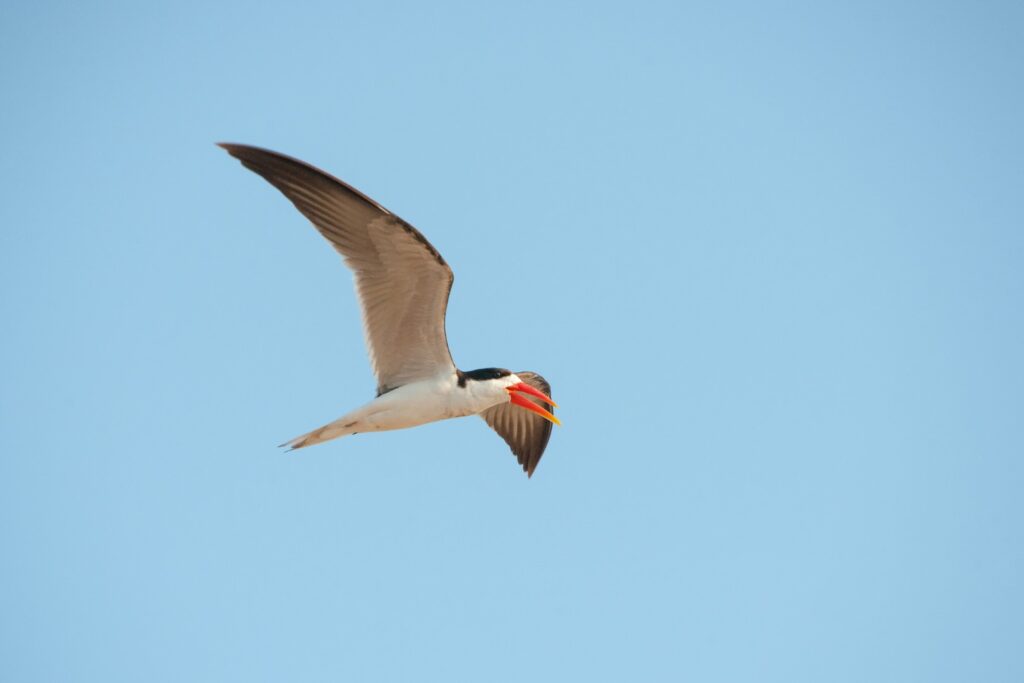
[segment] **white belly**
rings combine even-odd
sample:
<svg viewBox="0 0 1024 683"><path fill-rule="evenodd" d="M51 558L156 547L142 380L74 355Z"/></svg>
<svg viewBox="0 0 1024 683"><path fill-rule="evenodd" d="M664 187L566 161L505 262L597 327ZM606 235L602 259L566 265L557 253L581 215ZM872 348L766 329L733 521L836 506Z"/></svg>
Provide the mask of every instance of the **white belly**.
<svg viewBox="0 0 1024 683"><path fill-rule="evenodd" d="M482 396L470 389L459 387L453 374L404 385L381 396L345 417L352 418L351 428L346 422L346 432L349 428L354 432L382 431L409 428L436 421L476 414L506 399L492 396Z"/></svg>

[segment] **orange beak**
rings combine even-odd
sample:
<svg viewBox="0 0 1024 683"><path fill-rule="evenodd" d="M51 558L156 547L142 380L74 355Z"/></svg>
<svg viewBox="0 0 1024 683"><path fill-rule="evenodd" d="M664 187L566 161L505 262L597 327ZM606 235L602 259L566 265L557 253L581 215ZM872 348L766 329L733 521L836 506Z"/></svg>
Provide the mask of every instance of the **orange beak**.
<svg viewBox="0 0 1024 683"><path fill-rule="evenodd" d="M535 413L543 417L549 421L560 426L560 422L553 414L536 403L526 398L522 393L528 394L537 398L554 407L558 406L548 395L525 383L521 382L506 388L510 394L510 398L512 403Z"/></svg>

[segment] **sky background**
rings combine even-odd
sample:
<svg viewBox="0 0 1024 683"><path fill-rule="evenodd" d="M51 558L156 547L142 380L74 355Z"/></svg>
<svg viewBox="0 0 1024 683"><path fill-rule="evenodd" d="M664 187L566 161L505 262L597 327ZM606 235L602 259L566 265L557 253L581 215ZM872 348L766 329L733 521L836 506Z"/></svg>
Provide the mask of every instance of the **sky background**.
<svg viewBox="0 0 1024 683"><path fill-rule="evenodd" d="M1024 681L1024 313L1024 8L1013 2L428 3L178 3L4 3L0 11L0 672L2 681L374 681L379 680ZM335 253L280 194L213 145L222 140L261 145L304 159L346 180L420 228L456 272L447 327L457 365L537 370L550 380L562 420L532 481L482 420L471 417L388 434L360 435L286 456L275 445L337 417L374 396L351 279Z"/></svg>

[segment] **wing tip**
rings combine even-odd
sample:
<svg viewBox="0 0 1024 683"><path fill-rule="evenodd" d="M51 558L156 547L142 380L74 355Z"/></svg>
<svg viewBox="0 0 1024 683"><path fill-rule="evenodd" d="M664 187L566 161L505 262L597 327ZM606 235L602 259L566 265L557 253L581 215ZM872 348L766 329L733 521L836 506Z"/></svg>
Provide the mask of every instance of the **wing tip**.
<svg viewBox="0 0 1024 683"><path fill-rule="evenodd" d="M246 144L227 142L216 142L215 145L226 151L230 155L244 162L247 157L252 157L261 153L271 155L278 155L276 153Z"/></svg>

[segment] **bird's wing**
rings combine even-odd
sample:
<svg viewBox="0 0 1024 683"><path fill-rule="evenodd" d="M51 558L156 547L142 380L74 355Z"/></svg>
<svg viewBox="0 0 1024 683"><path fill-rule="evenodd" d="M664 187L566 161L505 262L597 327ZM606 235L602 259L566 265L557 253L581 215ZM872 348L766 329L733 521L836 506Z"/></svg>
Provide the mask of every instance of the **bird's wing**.
<svg viewBox="0 0 1024 683"><path fill-rule="evenodd" d="M519 407L510 402L500 404L483 411L480 415L508 444L526 473L531 477L548 443L552 429L552 423L535 413ZM514 373L527 384L550 396L552 391L549 384L541 375L531 372L518 372ZM529 401L545 406L540 400L530 396L525 396Z"/></svg>
<svg viewBox="0 0 1024 683"><path fill-rule="evenodd" d="M313 166L287 156L255 147L226 143L220 145L245 166L260 175L282 192L334 247L353 271L371 365L378 381L378 395L404 384L455 370L446 339L445 314L454 275L444 259L419 231L352 187Z"/></svg>

